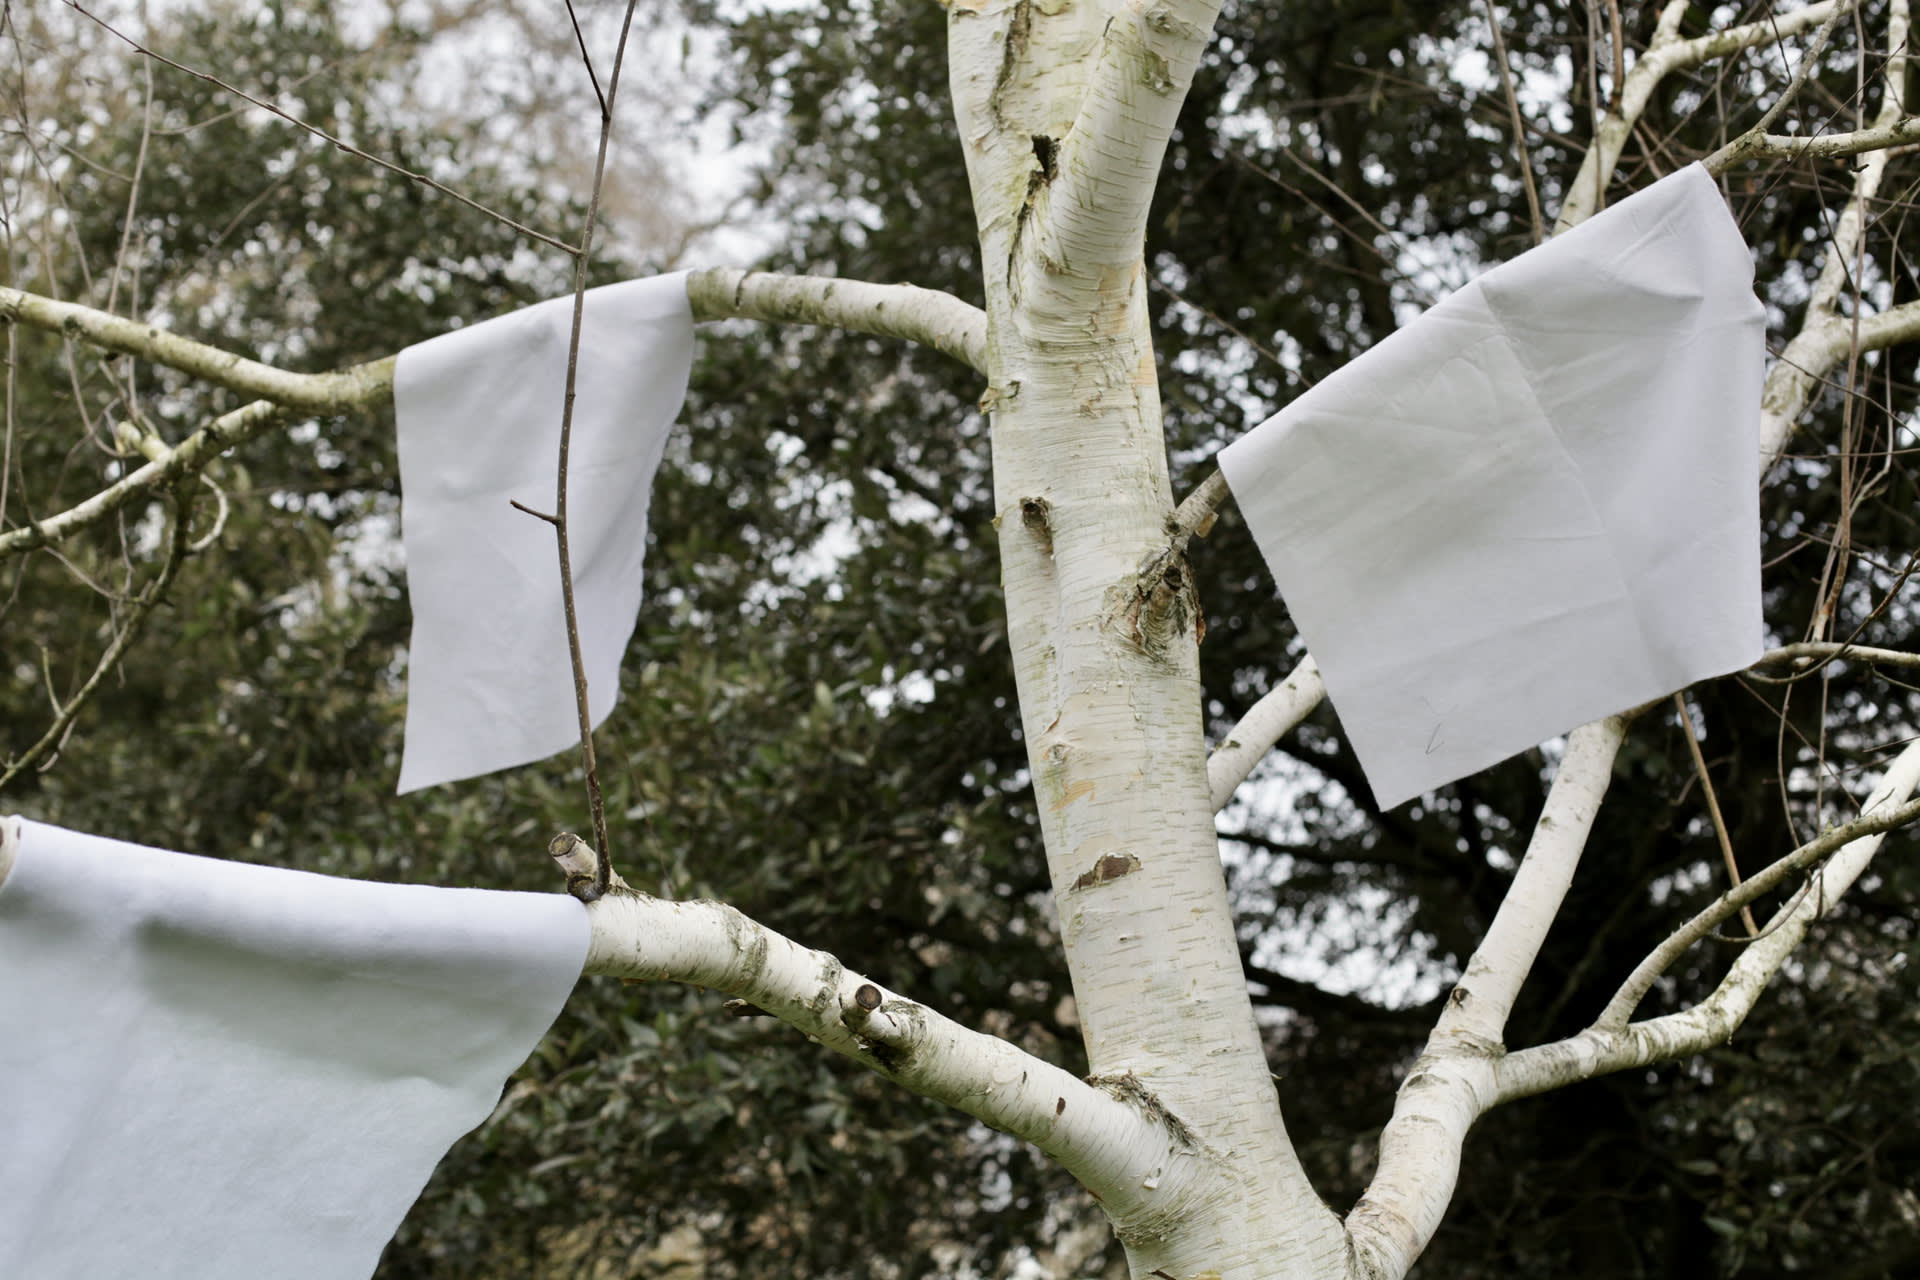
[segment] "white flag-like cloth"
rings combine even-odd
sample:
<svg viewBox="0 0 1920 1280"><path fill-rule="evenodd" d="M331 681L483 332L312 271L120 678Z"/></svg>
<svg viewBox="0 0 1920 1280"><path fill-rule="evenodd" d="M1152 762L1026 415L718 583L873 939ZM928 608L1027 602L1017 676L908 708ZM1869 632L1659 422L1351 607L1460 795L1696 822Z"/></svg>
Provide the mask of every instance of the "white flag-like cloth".
<svg viewBox="0 0 1920 1280"><path fill-rule="evenodd" d="M5 817L0 878L0 1275L27 1280L190 1277L200 1280L363 1280L449 1145L488 1117L508 1076L536 1046L582 970L590 933L583 907L567 896L374 884L169 853Z"/></svg>
<svg viewBox="0 0 1920 1280"><path fill-rule="evenodd" d="M556 299L404 349L397 359L394 388L402 494L402 530L414 624L410 643L405 743L398 790L404 792L540 760L578 741L579 729L566 637L554 531L549 524L510 507L510 499L552 515L573 299ZM669 430L683 405L694 341L683 273L598 288L586 294L570 448L569 535L577 614L593 722L598 725L616 704L619 667L640 605L650 491Z"/></svg>
<svg viewBox="0 0 1920 1280"><path fill-rule="evenodd" d="M1325 683L1380 805L1391 807L1571 728L1752 663L1763 651L1759 583L1759 404L1764 362L1764 310L1752 291L1752 257L1712 180L1698 164L1674 174L1461 289L1229 446L1219 463Z"/></svg>

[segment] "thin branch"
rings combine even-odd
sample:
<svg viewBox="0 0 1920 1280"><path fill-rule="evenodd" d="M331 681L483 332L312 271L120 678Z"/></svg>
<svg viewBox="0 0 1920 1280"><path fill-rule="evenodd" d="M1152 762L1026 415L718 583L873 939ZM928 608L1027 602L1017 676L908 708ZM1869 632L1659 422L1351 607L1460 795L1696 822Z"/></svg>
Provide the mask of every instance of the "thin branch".
<svg viewBox="0 0 1920 1280"><path fill-rule="evenodd" d="M1694 733L1690 707L1683 691L1676 691L1674 698L1679 714L1681 731L1686 740L1705 799L1732 887L1736 888L1742 883L1739 867L1702 751ZM1742 907L1741 917L1751 939L1757 937L1759 931L1750 909Z"/></svg>
<svg viewBox="0 0 1920 1280"><path fill-rule="evenodd" d="M551 521L556 537L563 608L579 726L587 797L598 851L597 874L589 895L584 886L575 891L582 901L593 902L609 889L612 860L601 785L599 780L587 678L579 631L571 560L568 515L569 464L580 345L592 244L603 190L605 166L613 125L613 114L632 18L638 0L628 0L602 112L598 149L583 232L575 257L574 293L558 451L555 510Z"/></svg>
<svg viewBox="0 0 1920 1280"><path fill-rule="evenodd" d="M1920 781L1920 744L1913 744L1897 758L1870 799L1865 816L1824 834L1729 892L1675 933L1641 964L1592 1027L1568 1039L1511 1054L1496 1064L1497 1102L1505 1102L1611 1072L1694 1054L1727 1041L1744 1021L1769 981L1801 941L1814 918L1845 892L1868 865L1888 831L1920 818L1920 801L1903 801ZM1825 859L1816 885L1795 895L1769 924L1766 936L1748 946L1710 997L1687 1011L1630 1024L1626 1020L1659 973L1743 904Z"/></svg>
<svg viewBox="0 0 1920 1280"><path fill-rule="evenodd" d="M1612 78L1610 97L1617 100L1625 79L1624 50L1625 44L1622 15L1618 0L1607 0L1609 14L1612 63Z"/></svg>
<svg viewBox="0 0 1920 1280"><path fill-rule="evenodd" d="M158 574L132 603L130 613L82 686L58 708L55 718L43 735L19 756L9 761L0 776L0 789L56 752L63 744L78 715L104 679L118 666L119 662L138 637L153 609L158 605L175 578L179 566L189 554L188 531L191 504L176 495L176 510L167 555Z"/></svg>
<svg viewBox="0 0 1920 1280"><path fill-rule="evenodd" d="M1708 936L1718 925L1797 874L1806 871L1854 841L1876 836L1920 819L1920 799L1890 806L1883 798L1860 817L1824 832L1727 891L1666 939L1640 963L1615 994L1594 1026L1621 1028L1661 974L1696 943ZM1889 771L1890 778L1913 756L1915 748L1910 746ZM1838 897L1838 889L1828 892L1828 900Z"/></svg>
<svg viewBox="0 0 1920 1280"><path fill-rule="evenodd" d="M1216 812L1228 805L1240 783L1248 776L1278 740L1305 719L1325 697L1325 686L1314 658L1306 654L1281 684L1275 687L1254 704L1208 757L1207 767L1212 806Z"/></svg>
<svg viewBox="0 0 1920 1280"><path fill-rule="evenodd" d="M56 543L100 522L153 490L200 470L227 449L301 415L272 401L257 401L218 418L171 449L163 460L151 462L64 512L0 534L0 559Z"/></svg>
<svg viewBox="0 0 1920 1280"><path fill-rule="evenodd" d="M600 116L604 124L611 116L611 107L608 98L602 91L578 19L573 0L566 0L566 7L582 60L585 66L598 102Z"/></svg>
<svg viewBox="0 0 1920 1280"><path fill-rule="evenodd" d="M351 145L338 137L208 73L186 66L159 53L128 36L74 0L64 0L69 6L141 55L230 93L300 129L324 140L343 152L439 192L499 223L571 256L579 252L575 247L520 223L427 176Z"/></svg>
<svg viewBox="0 0 1920 1280"><path fill-rule="evenodd" d="M1910 652L1835 642L1807 642L1791 644L1769 651L1755 663L1753 667L1768 666L1784 662L1791 663L1798 667L1839 660L1849 660L1874 665L1920 668L1920 653Z"/></svg>
<svg viewBox="0 0 1920 1280"><path fill-rule="evenodd" d="M1177 531L1204 538L1210 533L1219 507L1229 495L1230 491L1223 472L1215 468L1180 504L1174 515L1174 522Z"/></svg>
<svg viewBox="0 0 1920 1280"><path fill-rule="evenodd" d="M1545 240L1545 231L1538 195L1531 170L1530 157L1525 138L1525 130L1498 13L1492 0L1483 0L1492 34L1495 60L1499 68L1510 115L1515 149L1527 200L1535 245Z"/></svg>
<svg viewBox="0 0 1920 1280"><path fill-rule="evenodd" d="M143 63L144 81L144 98L141 133L134 168L129 181L129 191L121 238L110 275L106 310L112 313L115 309L121 276L127 261L135 225L140 187L152 133L153 80L150 63Z"/></svg>
<svg viewBox="0 0 1920 1280"><path fill-rule="evenodd" d="M1799 160L1855 156L1884 150L1920 141L1920 117L1907 117L1892 124L1872 127L1842 133L1812 136L1770 135L1750 132L1742 135L1708 157L1703 163L1717 177L1743 161L1759 159Z"/></svg>
<svg viewBox="0 0 1920 1280"><path fill-rule="evenodd" d="M692 272L687 279L688 298L695 320L705 322L739 318L786 323L828 325L878 336L911 340L961 361L984 375L990 371L986 313L946 293L906 284L879 284L827 277L802 276L718 268Z"/></svg>
<svg viewBox="0 0 1920 1280"><path fill-rule="evenodd" d="M1815 33L1785 89L1766 110L1759 121L1740 138L1730 142L1708 157L1704 166L1717 176L1728 166L1724 158L1735 151L1748 138L1763 138L1767 128L1782 114L1806 83L1839 20L1852 6L1847 3L1835 7Z"/></svg>

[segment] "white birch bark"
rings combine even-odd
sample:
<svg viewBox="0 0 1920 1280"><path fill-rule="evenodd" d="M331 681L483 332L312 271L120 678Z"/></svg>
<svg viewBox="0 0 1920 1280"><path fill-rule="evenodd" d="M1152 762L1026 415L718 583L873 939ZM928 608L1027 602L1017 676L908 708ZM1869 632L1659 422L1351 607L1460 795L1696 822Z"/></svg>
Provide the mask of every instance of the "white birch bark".
<svg viewBox="0 0 1920 1280"><path fill-rule="evenodd" d="M1014 0L955 0L949 18L951 79L986 265L994 476L1009 632L1034 783L1090 1065L1099 1076L1130 1074L1210 1152L1204 1178L1175 1192L1151 1170L1138 1171L1160 1194L1143 1212L1110 1212L1135 1275L1332 1276L1344 1273L1346 1245L1337 1221L1314 1196L1285 1133L1237 951L1214 834L1197 673L1197 601L1170 529L1173 513L1144 286L1143 221L1168 134L1218 6L1203 2L1071 6Z"/></svg>

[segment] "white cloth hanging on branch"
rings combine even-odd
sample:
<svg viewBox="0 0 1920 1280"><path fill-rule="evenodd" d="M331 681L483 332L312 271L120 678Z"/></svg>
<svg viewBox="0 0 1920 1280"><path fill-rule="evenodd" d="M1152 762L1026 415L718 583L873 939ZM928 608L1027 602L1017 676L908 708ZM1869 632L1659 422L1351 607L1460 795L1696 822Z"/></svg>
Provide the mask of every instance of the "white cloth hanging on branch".
<svg viewBox="0 0 1920 1280"><path fill-rule="evenodd" d="M1379 804L1389 808L1586 722L1745 666L1761 656L1758 404L1764 369L1764 310L1752 291L1752 258L1710 175L1694 164L1476 279L1224 449L1219 464L1311 653Z"/></svg>
<svg viewBox="0 0 1920 1280"><path fill-rule="evenodd" d="M0 819L0 1276L48 1280L178 1275L203 1280L364 1280L447 1147L490 1115L506 1078L536 1046L582 971L590 933L583 906L568 896L366 883L164 852L5 816Z"/></svg>
<svg viewBox="0 0 1920 1280"><path fill-rule="evenodd" d="M409 651L407 716L399 793L530 763L579 741L553 526L508 505L510 500L552 515L573 300L568 295L403 349L396 362L394 389L402 495L402 531L414 624ZM593 289L585 296L569 464L569 530L577 612L593 724L603 721L617 700L619 667L640 606L650 492L670 429L684 401L692 360L693 328L683 272Z"/></svg>

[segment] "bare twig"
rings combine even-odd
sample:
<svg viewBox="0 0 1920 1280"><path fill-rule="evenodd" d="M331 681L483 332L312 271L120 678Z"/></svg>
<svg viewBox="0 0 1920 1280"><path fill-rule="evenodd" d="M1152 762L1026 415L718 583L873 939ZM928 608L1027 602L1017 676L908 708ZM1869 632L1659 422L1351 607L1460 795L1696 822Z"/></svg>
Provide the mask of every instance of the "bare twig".
<svg viewBox="0 0 1920 1280"><path fill-rule="evenodd" d="M58 708L54 720L44 734L19 756L9 761L0 777L0 789L59 749L64 743L78 714L107 675L112 672L143 629L144 624L173 581L179 567L191 550L188 540L191 506L181 493L176 493L173 527L167 555L157 576L132 604L132 610L82 686Z"/></svg>
<svg viewBox="0 0 1920 1280"><path fill-rule="evenodd" d="M1767 126L1772 124L1797 96L1818 63L1836 24L1854 4L1837 4L1807 43L1807 52L1801 55L1801 65L1796 67L1791 80L1755 126L1707 158L1707 171L1716 175L1727 170L1722 156L1730 153L1748 138L1765 138Z"/></svg>
<svg viewBox="0 0 1920 1280"><path fill-rule="evenodd" d="M220 88L331 144L341 151L441 193L501 224L570 255L578 253L576 247L524 225L427 176L351 145L338 137L208 73L197 70L168 58L122 32L74 0L64 0L70 7L145 57Z"/></svg>
<svg viewBox="0 0 1920 1280"><path fill-rule="evenodd" d="M1621 92L1625 77L1623 20L1618 0L1607 0L1609 13L1612 61L1612 81L1610 98L1617 99Z"/></svg>
<svg viewBox="0 0 1920 1280"><path fill-rule="evenodd" d="M1499 68L1508 104L1519 168L1527 199L1535 244L1541 243L1545 238L1545 230L1537 191L1531 171L1530 158L1525 138L1525 129L1498 14L1491 0L1484 0L1494 45L1495 59Z"/></svg>
<svg viewBox="0 0 1920 1280"><path fill-rule="evenodd" d="M1681 731L1688 745L1730 879L1731 886L1737 888L1741 883L1741 876L1724 819L1709 774L1702 750L1694 734L1691 711L1683 691L1673 694L1679 714ZM1749 906L1742 906L1741 917L1750 938L1758 937L1758 928Z"/></svg>
<svg viewBox="0 0 1920 1280"><path fill-rule="evenodd" d="M1217 509L1230 493L1223 471L1216 469L1191 493L1180 504L1174 515L1174 522L1179 531L1204 538L1210 532L1217 515Z"/></svg>
<svg viewBox="0 0 1920 1280"><path fill-rule="evenodd" d="M552 521L556 534L565 621L576 697L587 793L598 854L593 884L575 887L575 895L588 903L604 896L611 884L611 851L598 772L586 674L578 626L570 553L568 519L569 458L588 267L601 198L615 102L633 13L638 0L628 0L607 91L601 102L601 124L596 161L585 224L575 258L574 296L557 467L556 506Z"/></svg>
<svg viewBox="0 0 1920 1280"><path fill-rule="evenodd" d="M595 93L603 121L610 116L610 105L600 86L578 19L573 0L566 0L566 7L579 50Z"/></svg>
<svg viewBox="0 0 1920 1280"><path fill-rule="evenodd" d="M110 313L115 310L121 275L127 260L135 225L140 187L152 132L152 107L153 89L151 64L143 64L145 83L141 133L133 171L129 183L129 193L121 240L109 280L108 296L105 309Z"/></svg>

